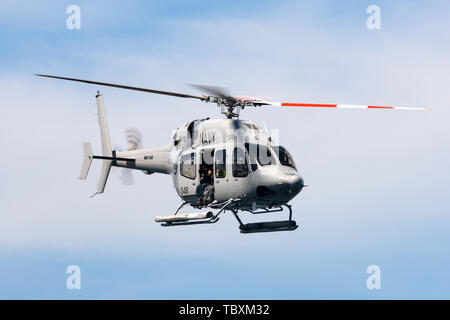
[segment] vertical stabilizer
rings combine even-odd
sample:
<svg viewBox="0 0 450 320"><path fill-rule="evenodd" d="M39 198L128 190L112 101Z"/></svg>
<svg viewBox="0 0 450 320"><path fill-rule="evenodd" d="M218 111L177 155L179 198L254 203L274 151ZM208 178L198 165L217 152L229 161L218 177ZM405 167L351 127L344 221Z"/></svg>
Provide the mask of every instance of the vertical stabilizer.
<svg viewBox="0 0 450 320"><path fill-rule="evenodd" d="M88 142L84 142L83 145L83 162L81 171L80 175L80 179L83 180L87 178L87 176L93 157L92 149L90 143Z"/></svg>
<svg viewBox="0 0 450 320"><path fill-rule="evenodd" d="M97 105L98 119L100 127L102 150L103 156L112 157L112 151L111 144L107 122L106 117L102 93L101 95L98 91L96 97L97 101ZM103 193L108 177L112 164L112 160L103 160L102 172L98 183L97 194Z"/></svg>

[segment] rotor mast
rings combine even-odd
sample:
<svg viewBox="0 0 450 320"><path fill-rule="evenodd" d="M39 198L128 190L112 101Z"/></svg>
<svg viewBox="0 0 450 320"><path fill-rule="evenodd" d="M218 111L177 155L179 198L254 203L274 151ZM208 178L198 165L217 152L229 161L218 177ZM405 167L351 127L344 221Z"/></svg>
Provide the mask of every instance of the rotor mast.
<svg viewBox="0 0 450 320"><path fill-rule="evenodd" d="M244 108L240 104L234 103L233 104L227 101L217 101L217 106L221 109L221 113L225 115L227 119L238 118L239 118L240 110Z"/></svg>
<svg viewBox="0 0 450 320"><path fill-rule="evenodd" d="M239 117L240 110L244 108L245 102L231 95L226 88L214 86L203 85L193 84L188 85L192 87L203 92L205 92L210 95L205 97L207 102L212 102L217 104L221 111L228 119L237 118Z"/></svg>

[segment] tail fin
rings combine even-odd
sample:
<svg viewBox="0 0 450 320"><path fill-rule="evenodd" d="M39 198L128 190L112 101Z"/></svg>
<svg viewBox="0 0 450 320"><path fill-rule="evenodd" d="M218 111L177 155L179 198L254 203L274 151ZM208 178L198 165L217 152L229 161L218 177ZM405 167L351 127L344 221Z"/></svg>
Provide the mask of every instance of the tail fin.
<svg viewBox="0 0 450 320"><path fill-rule="evenodd" d="M96 100L97 98L97 103L98 119L100 127L101 139L103 157L104 156L112 157L112 151L111 144L107 122L106 117L102 95L97 91ZM103 165L101 175L98 183L97 194L103 193L108 177L112 164L112 160L103 160Z"/></svg>
<svg viewBox="0 0 450 320"><path fill-rule="evenodd" d="M84 142L83 145L83 151L84 155L83 158L83 162L80 175L80 179L83 180L87 178L87 176L93 157L92 149L90 143L88 142Z"/></svg>

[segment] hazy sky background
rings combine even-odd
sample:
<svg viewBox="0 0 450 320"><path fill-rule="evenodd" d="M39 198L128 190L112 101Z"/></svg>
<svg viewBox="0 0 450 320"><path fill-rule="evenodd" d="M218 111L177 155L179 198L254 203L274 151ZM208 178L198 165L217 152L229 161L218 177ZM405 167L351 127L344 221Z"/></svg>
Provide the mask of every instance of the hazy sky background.
<svg viewBox="0 0 450 320"><path fill-rule="evenodd" d="M1 1L0 6L0 92L1 96L0 147L3 152L0 169L0 298L117 298L186 299L409 298L450 298L450 206L449 193L450 129L450 72L450 29L448 1L321 1L127 1L122 3L106 1ZM82 141L90 141L97 152L101 151L94 92L102 90L113 144L125 146L124 129L133 125L141 130L145 148L168 144L172 131L186 121L206 117L221 117L215 105L168 97L34 77L32 73L46 73L198 94L184 84L193 83L227 86L236 94L267 96L283 101L298 102L420 106L432 108L427 112L376 110L336 110L273 108L245 109L241 118L279 130L281 143L292 153L307 186L292 202L295 217L300 226L298 231L242 235L233 216L225 214L218 224L164 229L154 222L154 216L171 214L180 202L169 176L134 173L135 185L122 186L116 173L111 175L104 194L91 199L100 173L100 163L94 163L87 181L78 180L82 159ZM82 290L66 290L66 266L74 264L81 266ZM381 267L382 289L371 291L366 288L366 267L373 264ZM371 31L366 28L366 8L374 3L381 8L381 30ZM71 3L81 6L81 30L66 29L66 9ZM255 221L255 217L243 215L245 221Z"/></svg>

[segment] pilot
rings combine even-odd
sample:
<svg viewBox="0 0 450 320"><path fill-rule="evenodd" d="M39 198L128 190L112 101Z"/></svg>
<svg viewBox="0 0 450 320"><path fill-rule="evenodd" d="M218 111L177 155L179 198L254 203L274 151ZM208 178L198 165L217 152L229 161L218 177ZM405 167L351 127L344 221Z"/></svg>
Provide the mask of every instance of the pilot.
<svg viewBox="0 0 450 320"><path fill-rule="evenodd" d="M209 167L206 171L206 172L203 178L203 183L208 184L213 184L213 175L211 167L210 169Z"/></svg>
<svg viewBox="0 0 450 320"><path fill-rule="evenodd" d="M205 168L203 168L200 169L200 184L213 184L213 176L212 169L203 167Z"/></svg>

